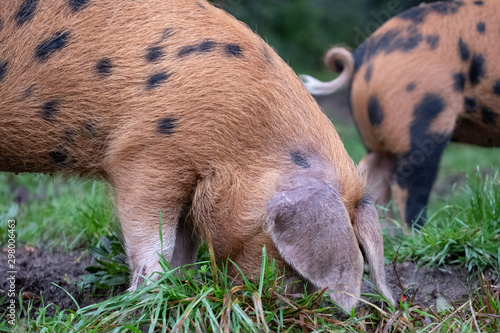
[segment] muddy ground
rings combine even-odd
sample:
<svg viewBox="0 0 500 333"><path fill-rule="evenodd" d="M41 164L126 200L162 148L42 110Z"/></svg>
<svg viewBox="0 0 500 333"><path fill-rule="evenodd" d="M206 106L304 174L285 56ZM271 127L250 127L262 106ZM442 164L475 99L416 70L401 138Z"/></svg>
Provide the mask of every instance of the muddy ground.
<svg viewBox="0 0 500 333"><path fill-rule="evenodd" d="M91 265L96 265L95 261L91 258L87 251L69 253L57 252L48 252L30 247L21 247L15 253L16 263L15 285L17 295L21 290L25 309L30 299L34 300L36 307L53 303L61 309L69 309L76 310L77 306L68 293L73 297L80 307L102 301L108 296L104 290L94 295L87 293L81 293L77 285L81 276L89 273L84 269ZM7 272L12 270L7 267L7 252L5 248L0 253L0 297L0 315L6 310L6 300L1 301L3 297L7 295L10 286ZM52 306L48 311L48 316L55 311ZM126 290L124 285L118 292Z"/></svg>

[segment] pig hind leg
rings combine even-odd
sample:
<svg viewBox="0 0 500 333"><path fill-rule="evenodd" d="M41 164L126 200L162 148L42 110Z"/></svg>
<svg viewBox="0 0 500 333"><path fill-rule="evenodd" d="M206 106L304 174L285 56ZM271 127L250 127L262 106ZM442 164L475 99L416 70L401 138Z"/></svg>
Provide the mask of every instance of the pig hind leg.
<svg viewBox="0 0 500 333"><path fill-rule="evenodd" d="M392 190L395 201L402 218L410 228L413 227L419 228L423 226L426 220L426 210L431 190L435 181L438 171L440 162L444 149L450 138L451 130L448 134L426 133L425 135L415 136L412 137L412 145L409 151L405 154L397 156L392 186Z"/></svg>

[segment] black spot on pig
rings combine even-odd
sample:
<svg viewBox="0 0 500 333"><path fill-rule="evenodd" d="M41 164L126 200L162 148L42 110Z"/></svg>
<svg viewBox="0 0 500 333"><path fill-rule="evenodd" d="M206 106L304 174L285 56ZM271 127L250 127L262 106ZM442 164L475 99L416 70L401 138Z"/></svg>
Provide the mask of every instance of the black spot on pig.
<svg viewBox="0 0 500 333"><path fill-rule="evenodd" d="M21 6L16 15L16 20L19 25L21 25L29 21L33 18L38 2L38 0L25 0L21 5Z"/></svg>
<svg viewBox="0 0 500 333"><path fill-rule="evenodd" d="M178 53L178 57L184 57L192 54L198 51L199 47L198 43L193 45L189 45L181 48Z"/></svg>
<svg viewBox="0 0 500 333"><path fill-rule="evenodd" d="M145 58L146 57L147 62L155 62L159 60L164 56L164 52L162 47L160 46L155 46L148 48Z"/></svg>
<svg viewBox="0 0 500 333"><path fill-rule="evenodd" d="M271 55L268 49L267 45L264 45L263 52L263 58L264 58L266 63L271 66L273 63Z"/></svg>
<svg viewBox="0 0 500 333"><path fill-rule="evenodd" d="M213 50L217 45L217 43L215 41L211 40L206 40L199 45L198 50L201 52L209 52Z"/></svg>
<svg viewBox="0 0 500 333"><path fill-rule="evenodd" d="M373 66L371 65L369 65L366 70L365 75L364 77L366 82L369 83L371 79L373 70Z"/></svg>
<svg viewBox="0 0 500 333"><path fill-rule="evenodd" d="M163 30L161 38L162 41L167 39L174 35L174 29L170 28L165 28L167 29Z"/></svg>
<svg viewBox="0 0 500 333"><path fill-rule="evenodd" d="M150 90L156 88L163 83L168 80L168 79L171 75L170 73L164 72L160 72L152 75L147 79L146 86L148 90Z"/></svg>
<svg viewBox="0 0 500 333"><path fill-rule="evenodd" d="M483 56L479 54L478 56L477 54L473 56L469 73L469 81L470 81L472 85L477 85L480 81L480 79L484 76L485 72L485 60Z"/></svg>
<svg viewBox="0 0 500 333"><path fill-rule="evenodd" d="M367 61L381 53L389 54L398 51L407 53L418 47L423 40L423 36L414 26L410 26L408 29L394 28L389 30L381 35L372 37L366 40L366 45L364 51L364 61Z"/></svg>
<svg viewBox="0 0 500 333"><path fill-rule="evenodd" d="M417 136L427 133L427 130L433 120L444 110L446 105L444 100L439 96L435 94L429 93L422 98L419 104L415 107L414 112L414 120L411 126L411 131Z"/></svg>
<svg viewBox="0 0 500 333"><path fill-rule="evenodd" d="M0 61L0 82L2 82L5 78L7 73L7 69L8 63L5 61Z"/></svg>
<svg viewBox="0 0 500 333"><path fill-rule="evenodd" d="M462 61L468 61L470 57L470 51L468 46L460 37L458 44L459 54Z"/></svg>
<svg viewBox="0 0 500 333"><path fill-rule="evenodd" d="M406 90L407 92L411 92L415 90L417 85L415 85L417 84L413 81L411 82L406 86Z"/></svg>
<svg viewBox="0 0 500 333"><path fill-rule="evenodd" d="M480 34L484 34L486 29L485 23L483 22L478 22L477 25L477 30Z"/></svg>
<svg viewBox="0 0 500 333"><path fill-rule="evenodd" d="M81 10L89 1L90 0L69 0L69 4L72 10L76 12L77 11Z"/></svg>
<svg viewBox="0 0 500 333"><path fill-rule="evenodd" d="M241 47L239 45L235 44L227 44L224 46L225 54L228 56L233 56L237 58L239 58L243 57L243 51Z"/></svg>
<svg viewBox="0 0 500 333"><path fill-rule="evenodd" d="M75 138L76 134L74 131L70 130L66 130L65 132L64 130L64 134L63 138L66 142L70 143L74 143L75 142Z"/></svg>
<svg viewBox="0 0 500 333"><path fill-rule="evenodd" d="M90 138L94 137L97 131L97 130L94 124L90 123L86 123L84 126L84 136L88 138Z"/></svg>
<svg viewBox="0 0 500 333"><path fill-rule="evenodd" d="M239 45L235 44L220 44L212 40L206 40L198 44L194 44L182 47L178 53L178 57L182 58L196 53L208 53L214 50L220 46L223 50L226 56L234 57L239 58L243 57L243 50Z"/></svg>
<svg viewBox="0 0 500 333"><path fill-rule="evenodd" d="M478 104L476 99L472 97L465 97L464 100L464 108L466 113L472 113L476 111Z"/></svg>
<svg viewBox="0 0 500 333"><path fill-rule="evenodd" d="M28 98L32 96L36 88L35 89L35 85L31 85L25 89L23 96L24 98Z"/></svg>
<svg viewBox="0 0 500 333"><path fill-rule="evenodd" d="M464 73L456 73L452 75L453 81L453 89L458 92L462 92L464 91L466 78Z"/></svg>
<svg viewBox="0 0 500 333"><path fill-rule="evenodd" d="M114 66L111 59L109 58L102 58L96 65L96 70L98 75L102 78L106 77L111 75L111 71Z"/></svg>
<svg viewBox="0 0 500 333"><path fill-rule="evenodd" d="M358 48L354 51L353 55L354 61L354 69L355 73L357 72L362 65L365 57L368 40L366 40L361 44L360 44Z"/></svg>
<svg viewBox="0 0 500 333"><path fill-rule="evenodd" d="M42 107L42 115L43 119L48 120L46 121L52 122L59 111L60 109L60 101L56 100L52 100L50 101L45 103Z"/></svg>
<svg viewBox="0 0 500 333"><path fill-rule="evenodd" d="M407 10L397 15L397 17L403 20L408 20L418 24L423 23L429 12L428 7L418 6L418 7L414 7Z"/></svg>
<svg viewBox="0 0 500 333"><path fill-rule="evenodd" d="M368 103L368 112L370 123L375 127L379 126L383 121L384 117L383 109L382 108L378 100L375 96L371 96Z"/></svg>
<svg viewBox="0 0 500 333"><path fill-rule="evenodd" d="M461 6L463 6L463 3L455 2L437 2L426 5L422 5L408 9L397 16L397 17L403 20L411 21L416 24L420 24L424 22L427 16L432 13L436 13L442 15L451 15L456 14Z"/></svg>
<svg viewBox="0 0 500 333"><path fill-rule="evenodd" d="M67 164L68 160L68 156L65 152L59 151L53 151L49 153L49 155L55 165L59 167L65 167Z"/></svg>
<svg viewBox="0 0 500 333"><path fill-rule="evenodd" d="M424 209L427 203L431 188L435 180L441 157L445 147L450 138L448 134L432 133L429 132L429 127L433 121L446 107L445 101L439 96L428 92L416 106L413 113L414 119L410 127L411 146L408 152L397 157L396 164L395 179L400 187L408 190L408 196L405 215L409 225L422 226L426 218Z"/></svg>
<svg viewBox="0 0 500 333"><path fill-rule="evenodd" d="M294 164L295 164L299 166L304 169L306 169L310 168L310 165L307 158L302 152L298 151L294 151L290 153L291 158Z"/></svg>
<svg viewBox="0 0 500 333"><path fill-rule="evenodd" d="M180 50L178 53L179 58L180 57L184 57L198 52L203 53L207 53L212 51L215 50L218 45L218 43L212 40L206 40L198 44L189 45L182 48Z"/></svg>
<svg viewBox="0 0 500 333"><path fill-rule="evenodd" d="M500 80L496 82L493 88L493 93L496 95L500 96Z"/></svg>
<svg viewBox="0 0 500 333"><path fill-rule="evenodd" d="M67 31L59 31L39 44L36 48L35 52L35 56L41 61L47 60L54 52L59 51L66 47L69 41L70 37L70 33Z"/></svg>
<svg viewBox="0 0 500 333"><path fill-rule="evenodd" d="M440 37L440 36L436 34L437 35L427 35L425 41L426 39L426 42L429 46L431 50L434 50L438 48L439 47Z"/></svg>
<svg viewBox="0 0 500 333"><path fill-rule="evenodd" d="M177 126L177 119L176 119L172 117L167 117L160 119L157 126L157 130L160 134L167 135L171 135L174 133Z"/></svg>
<svg viewBox="0 0 500 333"><path fill-rule="evenodd" d="M444 15L452 15L457 13L459 9L459 8L463 6L463 3L459 2L436 2L430 4L431 10L432 10L437 13Z"/></svg>

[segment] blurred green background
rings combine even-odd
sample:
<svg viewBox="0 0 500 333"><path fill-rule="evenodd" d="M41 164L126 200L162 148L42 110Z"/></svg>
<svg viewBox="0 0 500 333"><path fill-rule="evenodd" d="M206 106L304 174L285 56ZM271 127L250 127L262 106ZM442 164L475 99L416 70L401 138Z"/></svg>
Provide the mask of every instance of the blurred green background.
<svg viewBox="0 0 500 333"><path fill-rule="evenodd" d="M418 5L423 0L351 0L347 1L335 0L212 0L217 4L240 20L247 24L275 48L279 55L289 63L296 72L316 73L322 70L322 59L326 50L334 44L339 44L353 48L359 45L366 37L370 35L387 20L405 9Z"/></svg>

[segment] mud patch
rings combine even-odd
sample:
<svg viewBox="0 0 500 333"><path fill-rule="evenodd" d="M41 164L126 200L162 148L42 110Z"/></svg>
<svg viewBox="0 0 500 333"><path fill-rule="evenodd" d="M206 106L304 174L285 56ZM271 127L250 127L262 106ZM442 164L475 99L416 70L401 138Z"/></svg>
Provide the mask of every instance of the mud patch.
<svg viewBox="0 0 500 333"><path fill-rule="evenodd" d="M386 265L385 270L388 285L398 303L404 290L406 298L411 298L414 294L414 299L412 303L426 309L432 307L435 311L437 299L444 300L451 305L455 303L469 300L469 293L473 294L478 287L478 278L477 274L469 273L466 268L451 266L447 266L443 268L432 268L418 267L416 263L409 262L397 263L394 268L393 265ZM365 280L362 288L362 292L375 292ZM494 280L490 274L486 274L486 278Z"/></svg>
<svg viewBox="0 0 500 333"><path fill-rule="evenodd" d="M76 283L81 275L88 274L84 268L95 264L87 251L70 253L54 252L47 252L27 247L17 248L15 253L16 261L16 292L17 296L21 290L23 294L23 304L25 309L30 299L34 299L34 309L53 303L61 309L78 310L76 305L67 292L77 301L80 307L99 302L109 296L102 293L92 296L79 292ZM4 313L8 304L6 296L9 288L7 271L12 271L7 266L7 251L3 248L0 252L0 294L0 314ZM47 309L47 316L53 315L55 310L53 306Z"/></svg>

